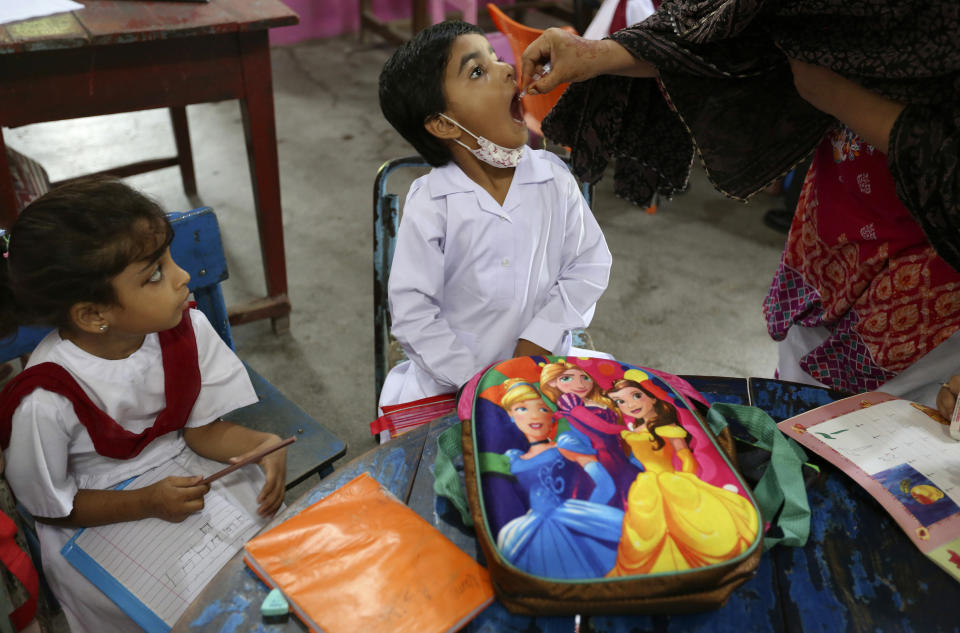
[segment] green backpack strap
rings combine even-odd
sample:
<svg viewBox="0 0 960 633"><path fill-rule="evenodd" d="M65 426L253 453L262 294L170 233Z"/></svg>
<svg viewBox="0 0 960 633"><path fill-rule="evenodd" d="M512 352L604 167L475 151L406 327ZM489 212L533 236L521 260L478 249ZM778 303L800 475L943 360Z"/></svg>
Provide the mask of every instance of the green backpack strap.
<svg viewBox="0 0 960 633"><path fill-rule="evenodd" d="M434 465L434 490L437 495L447 498L458 511L464 524L472 527L473 521L468 504L465 490L455 466L455 461L462 457L461 425L457 424L442 432L439 436L437 442L438 448L437 455Z"/></svg>
<svg viewBox="0 0 960 633"><path fill-rule="evenodd" d="M434 492L439 496L447 498L458 511L464 524L469 527L473 523L463 482L455 464L462 456L461 425L456 425L447 429L440 434L437 441L438 447L434 468ZM511 476L508 457L497 453L481 452L478 456L480 474L493 472Z"/></svg>
<svg viewBox="0 0 960 633"><path fill-rule="evenodd" d="M755 445L771 452L770 462L753 491L764 521L779 527L783 537L764 537L764 548L768 549L779 543L791 546L804 546L809 535L811 515L802 473L802 466L808 457L796 442L782 434L771 417L758 407L715 402L708 411L707 422L716 435L728 425L727 419L737 421L757 440Z"/></svg>

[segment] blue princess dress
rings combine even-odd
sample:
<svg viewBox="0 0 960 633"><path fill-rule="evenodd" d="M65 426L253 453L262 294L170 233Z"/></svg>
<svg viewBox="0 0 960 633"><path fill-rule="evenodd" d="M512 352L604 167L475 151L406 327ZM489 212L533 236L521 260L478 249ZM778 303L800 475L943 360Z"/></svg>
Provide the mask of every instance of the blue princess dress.
<svg viewBox="0 0 960 633"><path fill-rule="evenodd" d="M614 566L624 515L624 511L604 504L615 492L614 481L599 462L589 463L584 469L594 482L595 486L589 500L569 498L573 488L572 481L582 466L565 458L555 446L529 459L522 459L523 451L512 448L505 453L509 460L511 472L528 493L529 509L525 514L508 522L498 533L498 547L505 558L521 570L544 577L561 578L589 578L602 577ZM593 452L566 434L559 437L557 446L577 452ZM565 446L575 441L578 446Z"/></svg>

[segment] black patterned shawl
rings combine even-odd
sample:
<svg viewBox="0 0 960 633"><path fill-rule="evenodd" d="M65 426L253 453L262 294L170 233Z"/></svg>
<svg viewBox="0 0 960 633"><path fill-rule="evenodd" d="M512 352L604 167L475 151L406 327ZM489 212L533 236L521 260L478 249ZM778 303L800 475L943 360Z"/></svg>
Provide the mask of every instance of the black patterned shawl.
<svg viewBox="0 0 960 633"><path fill-rule="evenodd" d="M891 132L888 161L900 196L938 251L954 268L960 270L960 21L960 0L665 0L653 17L611 36L633 54L656 65L661 76L658 80L603 76L570 87L542 126L548 137L573 149L573 170L583 179L596 183L610 158L616 158L615 189L618 195L644 206L656 191L667 196L685 188L695 149L716 189L734 198L746 199L804 159L836 121L803 101L796 92L786 56L824 66L884 96L908 104Z"/></svg>

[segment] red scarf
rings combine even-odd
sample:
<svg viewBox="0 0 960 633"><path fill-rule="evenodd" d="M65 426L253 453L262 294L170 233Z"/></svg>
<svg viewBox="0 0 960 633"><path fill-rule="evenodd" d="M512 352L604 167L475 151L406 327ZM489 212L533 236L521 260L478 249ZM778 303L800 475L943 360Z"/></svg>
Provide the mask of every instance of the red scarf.
<svg viewBox="0 0 960 633"><path fill-rule="evenodd" d="M126 430L94 404L68 371L56 363L45 362L26 369L10 381L0 394L0 448L5 449L9 446L12 427L12 416L22 400L38 387L65 396L72 402L76 415L91 437L96 452L103 456L118 459L129 459L135 457L152 441L161 435L183 428L199 394L201 381L195 333L187 309L177 327L159 333L164 373L166 405L150 428L136 434Z"/></svg>

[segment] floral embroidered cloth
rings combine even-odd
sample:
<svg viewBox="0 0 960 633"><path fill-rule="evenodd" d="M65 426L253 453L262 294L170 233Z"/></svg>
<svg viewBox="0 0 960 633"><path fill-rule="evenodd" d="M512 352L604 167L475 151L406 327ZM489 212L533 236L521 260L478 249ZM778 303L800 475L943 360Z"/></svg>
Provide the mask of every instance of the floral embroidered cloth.
<svg viewBox="0 0 960 633"><path fill-rule="evenodd" d="M665 0L653 16L610 36L636 57L652 62L659 69L659 80L604 76L570 86L542 125L547 138L572 148L572 169L583 180L597 182L611 158L616 160L615 192L633 202L645 206L654 194L670 195L685 188L695 149L715 187L734 198L747 198L803 160L836 122L800 98L795 89L787 56L826 67L886 97L907 104L890 135L889 163L897 193L937 250L954 268L960 270L960 50L960 14L956 0Z"/></svg>
<svg viewBox="0 0 960 633"><path fill-rule="evenodd" d="M898 197L884 156L848 129L838 128L826 136L819 146L804 184L781 262L763 307L771 337L782 341L791 325L824 326L832 332L828 339L801 359L801 367L816 380L835 388L855 393L876 389L960 329L960 276L935 251Z"/></svg>

